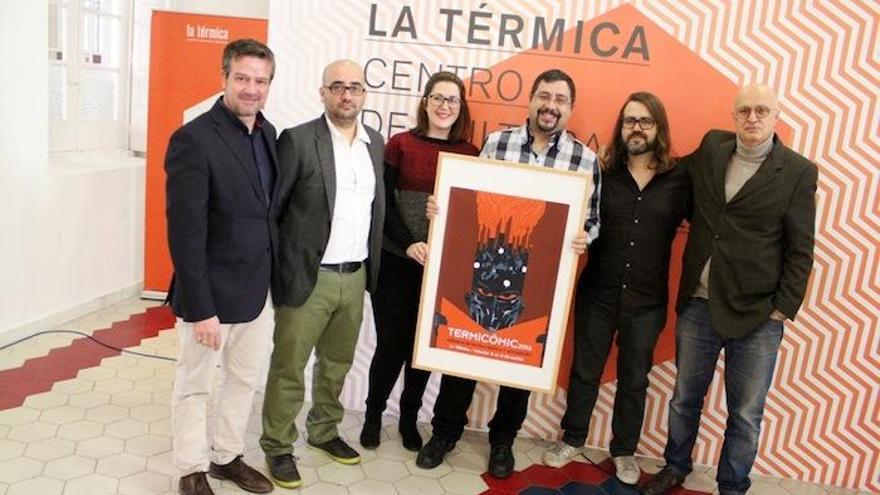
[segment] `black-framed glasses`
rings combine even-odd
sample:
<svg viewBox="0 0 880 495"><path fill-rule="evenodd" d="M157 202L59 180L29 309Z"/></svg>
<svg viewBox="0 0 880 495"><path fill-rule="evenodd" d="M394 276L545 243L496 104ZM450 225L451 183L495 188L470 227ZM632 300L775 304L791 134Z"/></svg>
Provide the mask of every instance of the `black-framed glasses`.
<svg viewBox="0 0 880 495"><path fill-rule="evenodd" d="M453 96L445 97L439 94L431 94L426 97L429 104L435 107L440 107L446 102L450 108L455 107L459 107L462 102L461 98L457 96Z"/></svg>
<svg viewBox="0 0 880 495"><path fill-rule="evenodd" d="M337 95L342 95L347 89L352 96L359 96L364 94L366 90L365 87L359 84L347 85L341 82L335 82L326 87L332 94Z"/></svg>
<svg viewBox="0 0 880 495"><path fill-rule="evenodd" d="M634 128L637 122L642 130L648 130L653 128L656 123L654 119L650 117L634 118L636 117L625 117L623 120L623 127L629 129Z"/></svg>
<svg viewBox="0 0 880 495"><path fill-rule="evenodd" d="M772 109L763 105L758 105L754 107L742 106L735 109L734 114L737 119L741 121L744 121L748 119L753 112L755 117L760 120L765 118L771 113Z"/></svg>

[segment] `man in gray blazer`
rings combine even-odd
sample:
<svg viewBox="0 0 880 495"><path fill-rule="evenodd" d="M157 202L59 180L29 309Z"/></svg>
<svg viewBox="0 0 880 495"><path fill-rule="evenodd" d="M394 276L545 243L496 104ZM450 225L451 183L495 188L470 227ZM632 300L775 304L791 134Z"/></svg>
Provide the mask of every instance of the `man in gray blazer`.
<svg viewBox="0 0 880 495"><path fill-rule="evenodd" d="M284 131L278 141L280 176L278 268L274 276L272 292L276 307L274 344L263 410L263 434L260 440L272 478L280 486L293 489L301 484L293 455L293 444L299 436L294 422L304 403L304 370L311 353L315 351L311 408L306 421L308 444L323 451L342 464L354 464L360 461L359 454L339 437L337 426L343 417L344 409L338 399L352 361L362 319L365 288L375 288L380 254L384 216L383 158L384 144L381 135L358 121L366 93L362 67L350 60L338 60L325 67L320 93L325 109L324 115L312 121Z"/></svg>
<svg viewBox="0 0 880 495"><path fill-rule="evenodd" d="M641 488L642 494L659 495L682 483L692 469L691 454L697 437L703 401L709 387L721 348L725 351L724 379L729 413L717 476L720 495L745 494L750 485L749 474L757 452L761 421L786 318L793 320L804 298L813 258L818 167L807 159L785 146L774 132L779 112L776 97L766 85L744 87L737 95L732 109L737 132L709 131L696 151L682 160L682 166L690 173L694 191L694 206L689 237L685 252L677 307L676 350L677 376L669 413L669 429L665 453L666 467Z"/></svg>

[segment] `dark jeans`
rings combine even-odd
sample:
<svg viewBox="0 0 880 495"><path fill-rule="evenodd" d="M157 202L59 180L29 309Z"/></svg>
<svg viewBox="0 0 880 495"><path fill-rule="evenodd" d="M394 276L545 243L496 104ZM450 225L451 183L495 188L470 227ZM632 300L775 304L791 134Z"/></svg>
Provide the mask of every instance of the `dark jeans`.
<svg viewBox="0 0 880 495"><path fill-rule="evenodd" d="M769 319L744 338L730 339L722 337L716 333L710 320L708 302L704 299L693 298L679 317L676 330L676 355L677 375L669 412L669 432L664 456L668 466L681 474L688 474L692 469L692 451L697 438L702 406L716 367L716 363L721 349L725 351L724 379L728 413L728 417L716 480L721 494L745 494L750 485L749 474L756 455L765 400L772 380L783 331L783 324Z"/></svg>
<svg viewBox="0 0 880 495"><path fill-rule="evenodd" d="M579 291L576 300L575 317L574 353L567 396L567 407L561 423L564 432L563 441L574 446L583 446L588 435L590 418L598 396L601 376L616 333L618 350L617 363L618 382L614 402L610 451L612 456L628 456L634 454L639 440L644 414L648 375L652 366L654 349L659 335L666 321L666 307L635 313L620 312L616 306L609 306L595 301L586 294Z"/></svg>
<svg viewBox="0 0 880 495"><path fill-rule="evenodd" d="M386 407L387 400L399 376L401 367L404 366L404 386L400 400L400 421L415 421L422 404L422 398L431 372L411 368L411 363L421 287L422 273L421 266L383 250L377 290L371 294L377 334L377 342L369 373L369 391L366 401L366 418L378 421Z"/></svg>
<svg viewBox="0 0 880 495"><path fill-rule="evenodd" d="M460 438L468 421L467 413L473 398L476 381L443 374L439 391L434 407L434 416L432 420L433 434L456 441ZM501 386L497 400L495 413L489 424L489 441L491 445L512 445L527 413L530 391L505 386Z"/></svg>

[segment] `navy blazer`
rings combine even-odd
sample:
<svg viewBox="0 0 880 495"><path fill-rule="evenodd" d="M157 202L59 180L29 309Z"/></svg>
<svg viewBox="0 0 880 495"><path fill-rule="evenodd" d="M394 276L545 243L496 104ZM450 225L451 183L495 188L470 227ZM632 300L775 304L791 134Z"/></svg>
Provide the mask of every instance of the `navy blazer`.
<svg viewBox="0 0 880 495"><path fill-rule="evenodd" d="M166 210L169 249L175 272L169 296L174 313L186 321L199 321L217 315L221 323L238 323L251 321L259 315L265 304L270 285L277 242L277 226L272 205L268 204L263 192L252 151L232 115L223 105L221 97L211 109L177 130L171 137L165 161L166 178ZM253 130L262 134L277 176L276 131L267 120Z"/></svg>
<svg viewBox="0 0 880 495"><path fill-rule="evenodd" d="M335 162L331 134L324 115L317 119L283 131L278 139L278 149L281 185L278 196L280 244L278 266L273 283L273 298L277 305L300 306L307 300L316 283L321 260L329 238L336 192ZM365 126L370 139L368 149L373 165L376 180L371 216L367 265L369 290L375 289L379 266L385 210L385 197L383 177L384 141L378 132Z"/></svg>

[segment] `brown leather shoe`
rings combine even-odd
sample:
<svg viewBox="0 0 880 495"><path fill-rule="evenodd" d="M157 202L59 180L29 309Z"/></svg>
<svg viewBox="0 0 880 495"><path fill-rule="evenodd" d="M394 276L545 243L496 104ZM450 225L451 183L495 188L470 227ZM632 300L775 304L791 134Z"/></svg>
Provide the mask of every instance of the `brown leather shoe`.
<svg viewBox="0 0 880 495"><path fill-rule="evenodd" d="M197 472L186 476L181 477L179 481L179 493L182 495L215 495L208 482L204 472Z"/></svg>
<svg viewBox="0 0 880 495"><path fill-rule="evenodd" d="M638 487L640 493L644 495L661 495L665 494L670 490L682 484L687 476L678 473L667 465L649 480L648 482Z"/></svg>
<svg viewBox="0 0 880 495"><path fill-rule="evenodd" d="M271 481L258 471L249 466L238 456L228 464L222 465L211 463L209 469L210 476L218 479L231 481L243 490L254 493L268 493L273 491L274 487Z"/></svg>

